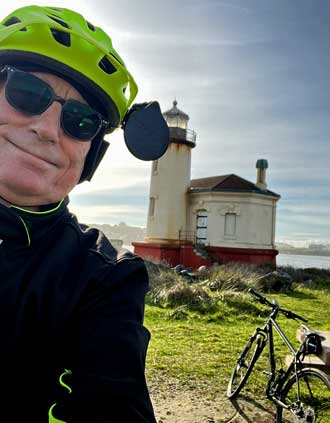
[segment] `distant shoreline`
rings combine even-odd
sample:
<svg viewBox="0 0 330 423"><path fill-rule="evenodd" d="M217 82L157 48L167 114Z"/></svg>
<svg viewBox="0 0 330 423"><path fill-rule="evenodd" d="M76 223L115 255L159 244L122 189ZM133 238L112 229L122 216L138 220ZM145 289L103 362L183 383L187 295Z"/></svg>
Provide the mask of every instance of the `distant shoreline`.
<svg viewBox="0 0 330 423"><path fill-rule="evenodd" d="M279 253L279 254L294 255L304 255L313 256L326 257L330 257L330 251L318 251L312 252L308 249L302 249L284 250L278 249Z"/></svg>

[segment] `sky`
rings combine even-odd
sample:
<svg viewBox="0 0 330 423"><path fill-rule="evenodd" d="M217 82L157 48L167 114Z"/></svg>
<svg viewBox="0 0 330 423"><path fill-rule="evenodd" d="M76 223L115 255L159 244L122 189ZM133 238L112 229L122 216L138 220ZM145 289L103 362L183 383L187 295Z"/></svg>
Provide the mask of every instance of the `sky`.
<svg viewBox="0 0 330 423"><path fill-rule="evenodd" d="M330 152L330 91L330 2L326 0L141 0L46 1L36 1L32 4L69 7L79 12L95 25L103 28L111 36L115 49L119 52L140 87L136 102L158 100L163 112L171 108L174 99L178 100L178 107L190 116L189 128L197 132L197 143L192 152L192 179L233 173L256 183L256 161L260 158L267 159L269 166L266 177L267 187L281 196L277 204L276 241L302 245L311 242L330 242L330 170L329 166ZM91 181L78 185L70 195L70 208L83 222L116 224L122 222L135 226L146 226L151 163L138 160L129 153L125 145L122 131L119 129L109 137L110 147ZM15 8L30 4L26 1L13 1L0 4L0 14L4 17Z"/></svg>

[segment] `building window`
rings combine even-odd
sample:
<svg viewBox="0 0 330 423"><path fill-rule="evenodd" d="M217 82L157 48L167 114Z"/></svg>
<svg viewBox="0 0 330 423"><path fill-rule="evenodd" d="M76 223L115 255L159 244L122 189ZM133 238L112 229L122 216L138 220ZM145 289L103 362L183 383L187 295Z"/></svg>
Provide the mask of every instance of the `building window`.
<svg viewBox="0 0 330 423"><path fill-rule="evenodd" d="M158 169L158 160L154 160L152 163L152 173L156 173Z"/></svg>
<svg viewBox="0 0 330 423"><path fill-rule="evenodd" d="M149 202L149 216L152 217L154 216L155 208L155 199L154 197L150 197Z"/></svg>
<svg viewBox="0 0 330 423"><path fill-rule="evenodd" d="M197 212L196 231L196 243L200 243L205 244L207 240L207 230L208 216L206 210L200 210Z"/></svg>
<svg viewBox="0 0 330 423"><path fill-rule="evenodd" d="M236 235L236 214L234 213L226 213L225 216L225 222L224 235L230 237L235 237Z"/></svg>

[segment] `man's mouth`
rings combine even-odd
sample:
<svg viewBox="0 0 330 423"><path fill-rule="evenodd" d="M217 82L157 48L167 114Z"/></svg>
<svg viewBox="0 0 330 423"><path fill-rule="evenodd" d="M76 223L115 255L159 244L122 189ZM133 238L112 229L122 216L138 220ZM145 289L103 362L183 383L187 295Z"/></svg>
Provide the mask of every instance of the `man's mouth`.
<svg viewBox="0 0 330 423"><path fill-rule="evenodd" d="M18 144L11 141L12 140L7 139L8 142L13 145L18 149L28 155L34 158L34 159L38 159L41 161L45 162L50 165L58 167L58 164L48 158L42 156L38 154L32 152L25 148L23 148L19 145Z"/></svg>

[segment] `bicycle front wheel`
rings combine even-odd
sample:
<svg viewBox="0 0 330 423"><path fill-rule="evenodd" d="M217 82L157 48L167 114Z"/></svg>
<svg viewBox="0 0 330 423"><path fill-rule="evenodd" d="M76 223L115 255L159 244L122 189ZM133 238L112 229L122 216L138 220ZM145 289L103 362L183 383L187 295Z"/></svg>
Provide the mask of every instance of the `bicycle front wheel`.
<svg viewBox="0 0 330 423"><path fill-rule="evenodd" d="M260 355L262 351L264 346L263 339L259 334L255 334L250 338L245 347L241 353L234 367L231 375L229 381L227 389L227 397L230 399L234 399L239 393L246 383L255 363Z"/></svg>
<svg viewBox="0 0 330 423"><path fill-rule="evenodd" d="M316 369L306 368L301 370L290 378L284 388L281 397L282 402L289 408L278 408L279 417L278 422L287 423L330 423L330 382L326 374Z"/></svg>

